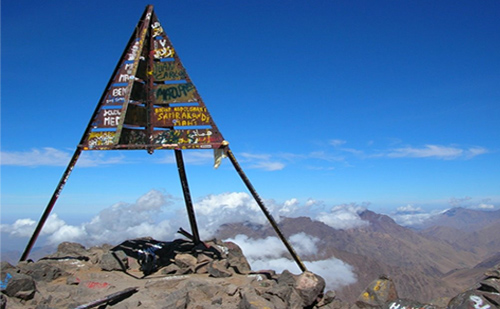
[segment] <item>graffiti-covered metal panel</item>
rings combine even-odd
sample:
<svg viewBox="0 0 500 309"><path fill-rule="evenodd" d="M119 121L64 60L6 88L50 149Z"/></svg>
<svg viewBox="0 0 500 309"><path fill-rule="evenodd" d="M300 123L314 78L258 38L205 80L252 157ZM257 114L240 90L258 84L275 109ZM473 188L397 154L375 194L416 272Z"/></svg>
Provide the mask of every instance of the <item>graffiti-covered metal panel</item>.
<svg viewBox="0 0 500 309"><path fill-rule="evenodd" d="M195 86L192 82L173 46L151 6L148 6L131 37L100 101L80 146L85 150L134 149L145 149L151 152L157 149L190 149L219 148L223 139Z"/></svg>
<svg viewBox="0 0 500 309"><path fill-rule="evenodd" d="M181 83L179 84L156 85L154 89L155 98L157 103L168 103L191 102L197 102L197 92L195 86L191 83Z"/></svg>
<svg viewBox="0 0 500 309"><path fill-rule="evenodd" d="M174 107L159 107L155 108L154 113L154 117L152 121L155 126L162 127L187 126L197 126L210 125L211 118L207 111L206 107L196 106L176 106Z"/></svg>
<svg viewBox="0 0 500 309"><path fill-rule="evenodd" d="M186 80L187 74L185 70L179 62L175 61L169 61L165 62L154 62L153 78L158 81Z"/></svg>

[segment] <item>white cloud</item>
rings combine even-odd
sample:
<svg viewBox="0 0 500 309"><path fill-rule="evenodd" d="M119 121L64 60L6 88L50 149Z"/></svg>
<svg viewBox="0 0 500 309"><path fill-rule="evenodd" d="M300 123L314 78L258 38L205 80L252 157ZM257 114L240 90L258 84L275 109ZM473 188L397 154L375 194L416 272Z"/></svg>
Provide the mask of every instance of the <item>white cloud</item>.
<svg viewBox="0 0 500 309"><path fill-rule="evenodd" d="M248 221L256 223L265 223L266 219L256 202L249 194L241 192L233 192L231 193L225 193L217 195L209 195L201 199L194 204L194 206L199 224L200 232L207 237L213 236L218 228L223 224L230 223Z"/></svg>
<svg viewBox="0 0 500 309"><path fill-rule="evenodd" d="M453 207L465 207L465 206L468 202L472 200L472 198L468 196L466 196L462 198L456 198L454 197L450 198L449 204Z"/></svg>
<svg viewBox="0 0 500 309"><path fill-rule="evenodd" d="M214 156L213 151L201 150L192 150L183 152L183 159L184 163L189 164L197 165L214 164ZM159 160L155 162L162 164L176 164L176 161L174 152L167 151Z"/></svg>
<svg viewBox="0 0 500 309"><path fill-rule="evenodd" d="M329 141L329 144L335 147L337 147L346 143L346 141L345 140L337 139L333 139Z"/></svg>
<svg viewBox="0 0 500 309"><path fill-rule="evenodd" d="M71 152L59 150L51 147L45 147L40 149L34 148L28 151L13 151L15 152L3 151L0 153L1 165L22 166L30 167L43 166L67 166L71 158L72 154ZM114 156L110 157L102 152L93 151L89 152L83 152L77 163L79 167L90 167L111 164L116 164L123 163L124 156Z"/></svg>
<svg viewBox="0 0 500 309"><path fill-rule="evenodd" d="M89 222L83 223L77 226L71 225L62 220L55 214L51 214L44 225L40 235L47 235L49 244L57 244L64 241L70 241L79 242L87 246L107 243L116 244L127 239L148 236L160 239L164 239L173 238L175 231L171 226L169 221L160 221L156 219L161 212L163 207L171 204L171 197L156 190L152 190L139 198L136 202L131 204L123 203L117 203L103 210ZM1 231L16 237L31 237L37 223L31 219L19 219L11 225L1 225Z"/></svg>
<svg viewBox="0 0 500 309"><path fill-rule="evenodd" d="M467 149L463 149L455 147L450 147L439 145L432 145L428 144L421 148L411 147L398 148L390 150L386 155L387 157L394 158L433 158L446 160L450 160L454 159L463 158L469 159L481 154L487 153L487 149L480 147L474 147Z"/></svg>
<svg viewBox="0 0 500 309"><path fill-rule="evenodd" d="M288 252L282 242L276 237L269 237L262 239L254 239L250 238L245 235L238 235L233 239L226 239L239 245L251 266L252 270L256 271L258 270L273 269L279 273L287 270L293 273L297 274L301 272L295 261L282 257ZM307 269L323 277L326 281L327 289L337 289L356 282L356 277L351 266L338 259L332 257L328 259L316 261L303 261ZM309 255L317 253L317 244L320 240L304 233L300 233L291 236L289 240L299 256L302 255Z"/></svg>
<svg viewBox="0 0 500 309"><path fill-rule="evenodd" d="M409 214L418 213L422 212L422 208L413 206L414 205L409 204L406 206L402 206L397 208L397 213L401 214L405 213Z"/></svg>
<svg viewBox="0 0 500 309"><path fill-rule="evenodd" d="M281 170L285 167L284 163L272 159L271 155L267 154L258 154L242 153L241 155L245 161L249 163L249 168L266 170L267 171L274 171Z"/></svg>
<svg viewBox="0 0 500 309"><path fill-rule="evenodd" d="M316 216L316 220L320 221L333 228L338 229L347 229L361 227L369 224L368 222L361 219L359 214L367 208L353 204L345 204L333 207L330 212L321 212Z"/></svg>
<svg viewBox="0 0 500 309"><path fill-rule="evenodd" d="M481 203L480 204L474 207L474 208L481 209L495 209L495 206L493 204Z"/></svg>
<svg viewBox="0 0 500 309"><path fill-rule="evenodd" d="M1 165L27 166L66 166L70 159L71 155L67 152L58 150L54 148L48 147L40 149L32 149L29 151L18 151L14 152L2 151L1 154Z"/></svg>

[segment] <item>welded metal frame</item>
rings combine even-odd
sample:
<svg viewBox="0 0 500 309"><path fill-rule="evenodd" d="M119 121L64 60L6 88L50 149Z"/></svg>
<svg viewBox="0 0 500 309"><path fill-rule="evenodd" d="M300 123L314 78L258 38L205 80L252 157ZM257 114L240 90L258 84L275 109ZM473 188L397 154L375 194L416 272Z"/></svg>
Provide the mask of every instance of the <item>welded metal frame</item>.
<svg viewBox="0 0 500 309"><path fill-rule="evenodd" d="M221 149L230 160L235 169L294 260L302 271L307 270L294 249L284 236L276 222L239 164L210 115L201 97L192 82L154 12L152 5L148 5L134 31L108 83L76 149L36 227L19 261L25 261L38 237L74 167L83 150L114 150L123 149L130 150L145 149L151 154L158 149L174 149L178 171L190 224L193 242L200 243L200 238L183 159L182 149ZM191 126L182 127L183 113L171 113L176 119L167 119L168 126L162 126L155 119L157 109L176 110L170 107L176 102L165 102L157 99L161 87L167 88L180 79L176 76L180 71L184 82L178 84L191 92L193 102L199 107L195 112L184 117L199 116L205 119L200 123L208 127L207 134L198 140L198 128L194 132L194 138L186 139L179 136L191 134ZM170 67L175 68L173 83L168 83L163 80L158 84L152 76L158 63L167 57L172 58ZM135 130L145 135L138 142L124 134L124 129L128 126L133 130L138 128L145 123L145 130ZM159 128L178 137L174 142L158 142L155 138ZM90 142L92 133L99 136L100 132L112 132L101 135L113 136L102 144ZM103 123L103 116L110 110L118 116L112 122L115 126ZM145 61L146 74L139 72L140 61ZM137 93L135 86L143 97L138 101L132 99ZM145 110L145 113L134 114L138 110ZM190 109L188 104L186 108L178 108L182 111ZM135 106L129 110L129 106ZM181 125L176 127L176 123Z"/></svg>

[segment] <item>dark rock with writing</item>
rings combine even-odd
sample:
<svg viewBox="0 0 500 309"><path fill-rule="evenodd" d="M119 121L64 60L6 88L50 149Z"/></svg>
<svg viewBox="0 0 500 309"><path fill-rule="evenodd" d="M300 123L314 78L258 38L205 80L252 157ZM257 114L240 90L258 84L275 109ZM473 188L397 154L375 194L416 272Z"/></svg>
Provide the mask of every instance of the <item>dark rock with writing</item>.
<svg viewBox="0 0 500 309"><path fill-rule="evenodd" d="M398 300L391 301L382 306L383 309L437 309L438 307L434 305L430 304L423 304L419 302L411 300L405 299L396 299Z"/></svg>
<svg viewBox="0 0 500 309"><path fill-rule="evenodd" d="M500 307L500 263L493 268L487 271L484 275L485 278L478 283L475 287L456 296L450 300L447 308L453 309L456 308L468 308L491 309Z"/></svg>
<svg viewBox="0 0 500 309"><path fill-rule="evenodd" d="M360 308L375 308L380 307L384 305L388 302L394 301L398 299L397 291L395 285L391 279L386 276L380 276L378 279L373 281L358 298L356 305Z"/></svg>
<svg viewBox="0 0 500 309"><path fill-rule="evenodd" d="M24 274L18 273L14 273L8 283L6 287L3 291L3 293L10 297L13 297L24 300L29 300L33 298L35 294L36 290L36 286L35 282L31 276Z"/></svg>
<svg viewBox="0 0 500 309"><path fill-rule="evenodd" d="M489 309L498 308L498 306L489 301L482 293L478 293L474 290L470 290L465 292L458 295L451 300L446 308L453 309L478 308L483 309Z"/></svg>

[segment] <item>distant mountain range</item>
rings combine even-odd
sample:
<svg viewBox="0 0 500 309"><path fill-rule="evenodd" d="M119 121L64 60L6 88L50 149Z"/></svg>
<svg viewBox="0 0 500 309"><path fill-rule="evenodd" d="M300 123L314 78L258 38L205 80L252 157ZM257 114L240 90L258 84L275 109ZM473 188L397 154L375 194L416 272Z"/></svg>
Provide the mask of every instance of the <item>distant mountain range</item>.
<svg viewBox="0 0 500 309"><path fill-rule="evenodd" d="M399 297L411 299L426 303L455 296L480 280L486 270L500 263L500 211L483 211L460 208L453 208L435 217L416 230L398 225L391 217L366 210L358 214L367 224L361 227L349 229L335 229L323 223L307 217L289 218L281 218L279 225L286 237L299 233L305 233L319 239L316 245L320 249L316 253L300 257L305 261L313 261L324 260L335 257L352 266L357 278L357 282L336 291L338 296L347 302L354 303L356 299L369 283L383 274L393 279L398 288ZM254 239L260 239L270 236L277 236L269 225L262 225L246 222L222 225L216 235L217 239L228 239L242 234ZM43 247L34 249L30 257L35 260L54 252L54 248ZM1 260L15 263L19 257L19 252L3 253Z"/></svg>
<svg viewBox="0 0 500 309"><path fill-rule="evenodd" d="M379 214L366 210L359 214L360 218L370 223L362 227L344 230L335 229L323 223L306 217L292 218L281 218L280 227L286 237L303 232L320 239L318 244L319 252L311 256L300 256L304 260L321 260L334 256L353 266L358 279L356 283L348 286L337 292L340 297L349 302L354 302L362 290L373 280L383 274L392 278L398 287L399 297L409 298L424 302L436 301L441 298L452 297L469 287L480 279L486 269L500 262L500 211L481 211L454 207L426 223L422 230L417 231L399 225L388 216ZM222 225L216 237L224 239L232 238L240 233L252 238L262 238L276 235L271 226L244 223Z"/></svg>

